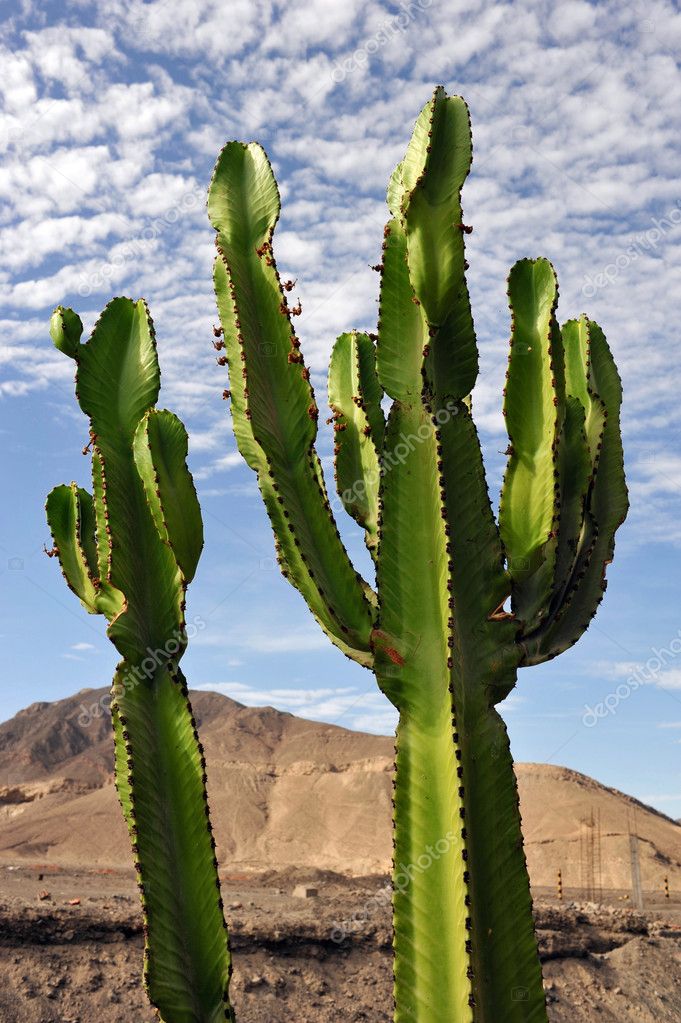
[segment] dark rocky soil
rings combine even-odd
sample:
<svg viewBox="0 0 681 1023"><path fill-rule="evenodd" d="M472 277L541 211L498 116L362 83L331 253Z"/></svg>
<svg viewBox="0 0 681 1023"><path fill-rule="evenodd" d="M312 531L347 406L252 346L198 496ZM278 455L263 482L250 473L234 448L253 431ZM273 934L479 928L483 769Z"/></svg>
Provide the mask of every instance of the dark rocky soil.
<svg viewBox="0 0 681 1023"><path fill-rule="evenodd" d="M339 1020L387 1023L392 1019L390 929L384 878L348 879L329 874L297 876L287 874L223 878L235 963L233 994L239 1023L335 1023ZM12 870L2 867L0 879L0 1023L152 1023L156 1016L149 1008L140 984L142 935L133 877L126 872L72 872L24 867ZM643 915L622 905L554 904L538 898L537 921L551 1023L670 1023L681 1019L681 905L665 903ZM317 898L294 898L292 888L303 880L316 885Z"/></svg>

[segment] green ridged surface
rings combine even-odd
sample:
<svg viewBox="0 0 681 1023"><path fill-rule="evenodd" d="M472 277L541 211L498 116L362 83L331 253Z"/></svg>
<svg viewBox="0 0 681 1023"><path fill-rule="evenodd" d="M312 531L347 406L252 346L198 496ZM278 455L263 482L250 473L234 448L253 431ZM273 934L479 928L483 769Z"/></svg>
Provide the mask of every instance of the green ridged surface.
<svg viewBox="0 0 681 1023"><path fill-rule="evenodd" d="M408 174L409 150L403 165L404 194L402 200L403 219L406 231L409 277L428 327L430 354L426 364L433 388L441 394L459 400L468 395L474 386L478 371L478 352L465 275L464 228L461 201L461 190L471 166L472 148L469 111L461 97L447 97L443 88L438 88L417 122L413 160Z"/></svg>
<svg viewBox="0 0 681 1023"><path fill-rule="evenodd" d="M615 533L626 517L628 504L620 426L620 410L622 398L621 381L611 352L601 328L583 316L580 321L567 324L563 331L566 355L566 380L568 389L586 401L586 436L591 458L589 483L585 500L582 528L570 571L566 578L562 599L554 613L538 630L524 638L524 664L540 663L556 656L574 644L588 627L605 593L607 568L614 556Z"/></svg>
<svg viewBox="0 0 681 1023"><path fill-rule="evenodd" d="M187 472L188 438L183 424L174 414L166 410L150 409L140 422L134 437L133 450L136 466L141 477L157 531L172 550L186 585L193 579L203 546L203 525L197 496L191 475Z"/></svg>
<svg viewBox="0 0 681 1023"><path fill-rule="evenodd" d="M205 789L205 765L185 684L177 663L186 646L184 607L186 585L195 570L203 539L200 510L186 462L187 438L183 425L171 413L154 409L160 381L153 328L145 303L116 298L104 311L89 341L68 352L77 362L76 391L81 407L89 418L93 443L93 497L75 486L55 488L47 499L47 516L65 577L89 610L103 613L109 621L108 633L122 657L111 692L117 790L132 839L145 918L145 980L150 998L165 1023L217 1023L234 1020L227 993L231 966ZM65 310L57 319L57 329L62 327Z"/></svg>
<svg viewBox="0 0 681 1023"><path fill-rule="evenodd" d="M345 653L364 665L371 664L370 637L374 616L363 582L354 569L341 542L320 478L314 446L318 409L296 341L270 245L280 209L278 189L265 154L257 144L228 143L221 153L210 185L208 205L210 220L217 233L218 256L215 272L216 293L229 366L235 436L244 456L256 473L275 534L281 566L304 597L327 634Z"/></svg>
<svg viewBox="0 0 681 1023"><path fill-rule="evenodd" d="M148 931L145 979L151 1002L159 1007L163 1019L185 1023L221 1023L234 1017L224 1001L230 977L230 963L212 836L207 824L205 780L205 766L184 679L174 664L160 669L149 681L136 681L133 665L122 664L113 689L113 709L120 726L121 749L117 758L117 788L131 831Z"/></svg>
<svg viewBox="0 0 681 1023"><path fill-rule="evenodd" d="M510 442L510 454L501 497L499 522L513 584L513 610L529 629L546 615L550 601L556 556L555 534L560 501L558 475L558 440L562 422L564 399L557 386L556 363L563 358L553 329L558 294L555 274L548 260L519 260L510 273L508 287L512 318L512 335L504 404L504 411Z"/></svg>
<svg viewBox="0 0 681 1023"><path fill-rule="evenodd" d="M89 613L97 614L97 590L94 575L85 554L82 533L81 511L84 504L89 504L92 508L92 498L74 483L69 486L63 485L55 488L48 496L46 510L55 546L58 552L62 571L69 587L76 595Z"/></svg>
<svg viewBox="0 0 681 1023"><path fill-rule="evenodd" d="M602 335L585 317L559 329L555 314L558 292L553 267L545 260L521 260L510 273L509 292L513 321L505 410L511 443L498 526L491 507L470 395L478 373L478 356L467 284L461 190L471 165L472 147L467 105L439 88L420 113L407 152L389 180L387 201L391 216L384 233L376 351L372 335L344 334L336 341L329 374L329 395L336 433L336 477L346 509L364 529L377 566L376 614L370 641L379 686L399 711L394 802L394 885L395 1021L408 1023L547 1023L513 763L504 722L495 708L515 687L518 667L546 659L576 640L602 593L604 565L611 555L614 532L627 510L619 434L619 383ZM287 523L276 516L282 505L316 550L316 560L338 556L337 538L324 548L324 499L297 511L289 493L277 504L278 463L272 434L284 430L286 450L306 450L312 435L289 377L302 363L288 360L292 336L269 244L280 207L267 162L259 149L230 144L219 159L208 204L219 247L216 287L230 372L235 432L240 449L258 476L286 570L332 638L335 631L304 571L313 558L284 544ZM277 370L264 365L259 343L276 335ZM379 499L364 485L379 463ZM380 392L394 399L384 432ZM352 486L363 481L361 501Z"/></svg>
<svg viewBox="0 0 681 1023"><path fill-rule="evenodd" d="M565 411L559 443L558 467L560 491L559 522L556 551L555 573L551 609L555 609L561 602L575 565L584 523L586 505L592 473L592 465L585 428L585 409L578 397L570 395L566 400Z"/></svg>
<svg viewBox="0 0 681 1023"><path fill-rule="evenodd" d="M472 1022L471 987L467 974L471 961L467 950L465 865L457 761L449 672L446 538L438 475L435 430L420 402L407 407L396 402L389 417L384 455L386 470L382 484L382 524L377 576L380 599L380 621L376 644L378 683L400 712L394 794L395 864L394 929L396 1021ZM400 890L400 876L411 871L413 879ZM419 856L430 859L428 869L419 869ZM404 453L405 438L417 438Z"/></svg>
<svg viewBox="0 0 681 1023"><path fill-rule="evenodd" d="M367 335L355 332L339 336L332 352L328 382L329 404L334 415L336 486L345 509L364 530L367 547L373 555L377 546L378 532L379 457L383 444L385 425L381 404L383 393L376 374L374 344Z"/></svg>
<svg viewBox="0 0 681 1023"><path fill-rule="evenodd" d="M399 219L393 219L386 225L383 247L376 360L378 376L383 390L393 399L405 401L419 401L422 385L423 350L429 339L428 328L412 288L407 262L407 236Z"/></svg>

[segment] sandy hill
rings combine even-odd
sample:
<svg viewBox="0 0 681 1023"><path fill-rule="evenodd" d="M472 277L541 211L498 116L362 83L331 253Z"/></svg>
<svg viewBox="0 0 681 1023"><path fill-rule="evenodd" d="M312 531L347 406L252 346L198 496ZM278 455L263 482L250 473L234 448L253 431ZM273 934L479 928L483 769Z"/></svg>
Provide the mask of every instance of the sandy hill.
<svg viewBox="0 0 681 1023"><path fill-rule="evenodd" d="M330 869L355 874L385 871L389 864L393 739L308 721L268 708L249 708L216 693L194 692L192 698L208 762L210 799L221 861L225 868L233 871L294 866ZM106 713L88 722L82 716L82 706L96 704L107 690L88 690L56 703L35 703L0 726L0 858L6 862L26 861L105 866L129 862L128 841L113 788L111 729ZM596 860L600 817L600 860L605 888L628 888L630 883L629 828L638 834L644 888L659 888L666 874L674 890L681 890L681 827L671 819L617 791L564 767L517 764L527 855L534 884L553 885L560 866L566 887L581 886L580 861L585 858L591 830Z"/></svg>

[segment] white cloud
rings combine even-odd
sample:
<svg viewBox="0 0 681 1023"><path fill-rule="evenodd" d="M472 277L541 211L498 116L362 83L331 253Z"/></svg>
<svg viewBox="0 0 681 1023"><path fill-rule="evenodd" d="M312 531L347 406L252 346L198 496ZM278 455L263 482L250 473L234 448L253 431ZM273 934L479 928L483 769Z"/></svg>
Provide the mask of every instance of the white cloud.
<svg viewBox="0 0 681 1023"><path fill-rule="evenodd" d="M681 652L677 648L681 643L678 635L672 640L673 646L663 644L659 647L653 647L650 656L644 661L597 662L593 665L592 674L611 680L628 682L634 689L644 685L653 685L660 690L681 690L681 668L672 665ZM676 727L676 724L660 724L659 727Z"/></svg>
<svg viewBox="0 0 681 1023"><path fill-rule="evenodd" d="M208 479L219 473L227 471L243 465L243 459L238 451L232 451L215 459L209 464L197 470L194 474L197 480L201 480Z"/></svg>
<svg viewBox="0 0 681 1023"><path fill-rule="evenodd" d="M357 730L368 731L379 734L389 734L394 731L397 719L397 713L380 693L372 689L365 691L356 687L286 688L260 688L239 682L201 684L195 688L202 690L216 691L250 707L271 706L307 719L340 725Z"/></svg>
<svg viewBox="0 0 681 1023"><path fill-rule="evenodd" d="M261 138L277 169L285 206L275 244L282 271L298 278L304 353L317 380L323 379L332 340L342 329L375 324L377 279L366 266L380 257L386 177L405 146L415 114L438 78L467 97L472 110L475 150L472 174L464 194L465 217L476 228L467 245L483 375L475 393L475 413L489 449L504 448L501 398L509 329L504 280L511 264L521 255L545 253L554 260L561 279L561 318L587 310L603 323L621 366L625 388L625 425L633 506L625 542L681 542L677 508L681 463L669 435L681 420L676 394L681 354L669 324L681 320L681 225L667 226L653 244L634 246L681 202L678 173L681 144L674 129L681 97L681 74L673 57L681 35L681 14L669 0L646 5L570 0L558 9L526 0L500 5L412 4L407 22L391 33L384 29L397 10L376 1L318 0L302 9L273 0L238 0L227 8L216 0L103 0L85 28L45 13L39 25L18 13L2 50L0 147L7 149L0 171L0 250L5 308L0 393L19 397L68 379L69 369L46 347L45 326L50 307L65 298L92 317L113 292L143 293L150 301L158 332L166 402L186 418L195 442L199 478L210 479L240 464L228 433L214 426L228 420L220 398L226 375L216 369L210 344L212 239L201 196L217 150L227 137ZM140 246L154 222L177 210L187 196L199 196L198 202ZM611 279L591 295L586 282L605 272ZM339 81L337 62L350 59L354 67Z"/></svg>
<svg viewBox="0 0 681 1023"><path fill-rule="evenodd" d="M258 629L243 623L237 628L222 627L219 632L207 630L196 637L194 646L224 647L228 649L236 648L262 654L301 653L327 649L329 641L320 629L315 626L300 628ZM276 564L272 554L261 559L266 563L263 567L273 569Z"/></svg>
<svg viewBox="0 0 681 1023"><path fill-rule="evenodd" d="M675 668L673 669L668 669L660 673L656 679L655 683L659 689L676 690L681 690L681 668Z"/></svg>

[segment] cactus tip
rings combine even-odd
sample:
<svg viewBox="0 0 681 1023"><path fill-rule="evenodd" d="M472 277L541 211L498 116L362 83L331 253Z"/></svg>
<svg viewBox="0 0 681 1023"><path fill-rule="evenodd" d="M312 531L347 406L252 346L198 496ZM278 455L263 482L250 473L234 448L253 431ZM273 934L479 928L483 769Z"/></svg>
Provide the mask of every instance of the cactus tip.
<svg viewBox="0 0 681 1023"><path fill-rule="evenodd" d="M50 320L50 336L56 348L71 358L77 359L80 341L83 331L83 325L79 316L71 309L60 305L54 311Z"/></svg>

